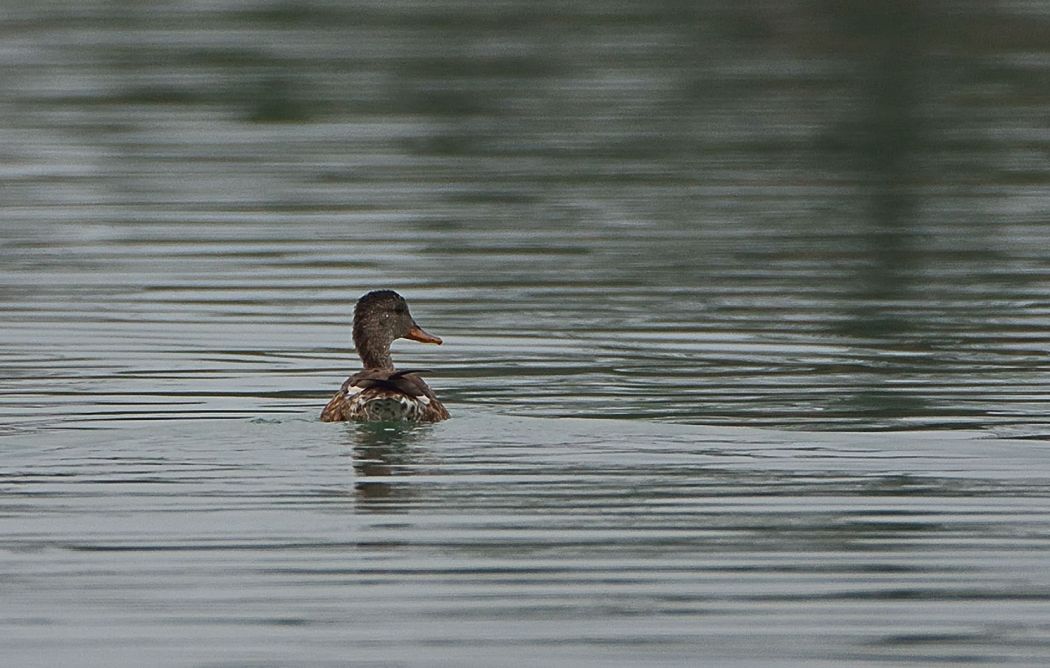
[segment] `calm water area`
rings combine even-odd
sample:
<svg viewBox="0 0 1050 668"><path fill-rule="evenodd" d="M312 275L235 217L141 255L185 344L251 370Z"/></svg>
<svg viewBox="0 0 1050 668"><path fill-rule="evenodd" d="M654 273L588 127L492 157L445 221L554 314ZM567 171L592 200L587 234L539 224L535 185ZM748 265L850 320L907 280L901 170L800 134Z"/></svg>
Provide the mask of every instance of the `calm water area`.
<svg viewBox="0 0 1050 668"><path fill-rule="evenodd" d="M1050 5L1040 2L510 0L260 1L0 0L0 655L4 666L661 666L1050 665ZM399 366L422 369L454 418L429 426L321 424L318 411L359 362L349 342L353 301L376 287L399 290L440 347L399 340L392 351Z"/></svg>

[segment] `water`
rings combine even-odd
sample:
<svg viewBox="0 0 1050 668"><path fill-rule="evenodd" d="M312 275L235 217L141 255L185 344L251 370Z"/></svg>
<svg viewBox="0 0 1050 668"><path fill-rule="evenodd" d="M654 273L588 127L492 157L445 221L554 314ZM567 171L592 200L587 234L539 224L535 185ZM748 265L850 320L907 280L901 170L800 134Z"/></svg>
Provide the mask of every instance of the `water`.
<svg viewBox="0 0 1050 668"><path fill-rule="evenodd" d="M993 440L970 434L799 434L749 429L657 425L633 421L463 417L441 425L396 431L320 424L310 420L190 421L53 435L44 449L17 448L18 469L5 477L3 531L12 546L3 556L5 645L21 659L67 664L84 660L131 665L147 656L166 665L333 665L354 662L383 665L691 664L700 656L717 662L852 663L866 660L1036 662L1048 652L1047 476L1031 472L1045 458L1044 442Z"/></svg>
<svg viewBox="0 0 1050 668"><path fill-rule="evenodd" d="M1050 277L1045 120L1049 17L1041 4L889 3L595 3L190 3L3 3L0 271L0 648L11 665L602 665L974 663L1044 665L1050 658L1050 469L1046 463ZM364 291L382 286L403 292L422 326L446 340L441 348L398 341L395 362L432 371L426 376L455 418L444 424L397 431L317 422L317 412L358 362L348 347L351 304Z"/></svg>

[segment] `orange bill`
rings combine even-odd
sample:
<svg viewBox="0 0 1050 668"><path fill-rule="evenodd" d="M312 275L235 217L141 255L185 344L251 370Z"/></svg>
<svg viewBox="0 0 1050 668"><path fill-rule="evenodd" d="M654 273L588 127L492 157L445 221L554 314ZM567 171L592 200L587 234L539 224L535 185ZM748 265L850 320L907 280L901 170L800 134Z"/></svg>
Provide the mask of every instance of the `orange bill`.
<svg viewBox="0 0 1050 668"><path fill-rule="evenodd" d="M442 339L436 336L430 334L418 326L414 324L404 338L424 343L442 344Z"/></svg>

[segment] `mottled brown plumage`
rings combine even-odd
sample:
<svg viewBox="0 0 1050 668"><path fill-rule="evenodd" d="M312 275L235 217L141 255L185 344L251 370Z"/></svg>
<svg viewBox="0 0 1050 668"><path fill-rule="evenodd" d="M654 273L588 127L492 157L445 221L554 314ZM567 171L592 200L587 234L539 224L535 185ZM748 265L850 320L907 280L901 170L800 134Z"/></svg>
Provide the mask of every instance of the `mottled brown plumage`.
<svg viewBox="0 0 1050 668"><path fill-rule="evenodd" d="M353 325L353 341L365 368L347 379L321 412L321 421L378 421L399 420L432 422L448 419L449 413L418 374L419 370L395 371L390 355L390 345L397 338L406 338L427 343L442 344L441 339L422 330L414 321L403 298L394 291L380 290L365 294L356 304Z"/></svg>

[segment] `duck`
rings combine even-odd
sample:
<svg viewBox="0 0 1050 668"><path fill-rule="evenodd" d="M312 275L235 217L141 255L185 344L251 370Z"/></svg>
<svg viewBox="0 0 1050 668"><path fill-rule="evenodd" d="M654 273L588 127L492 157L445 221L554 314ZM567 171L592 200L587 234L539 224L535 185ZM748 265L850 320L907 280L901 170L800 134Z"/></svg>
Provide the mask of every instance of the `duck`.
<svg viewBox="0 0 1050 668"><path fill-rule="evenodd" d="M374 290L364 295L357 301L354 311L352 330L353 343L364 368L349 377L322 410L320 419L327 422L344 421L371 422L382 421L437 422L450 418L450 414L419 374L425 370L396 370L391 359L390 348L393 341L402 338L424 343L442 345L442 339L425 331L415 322L403 297L393 290Z"/></svg>

